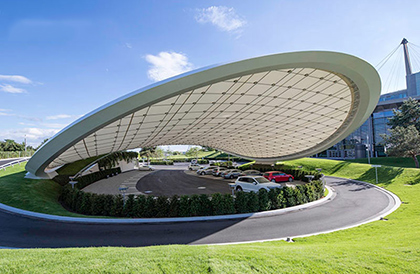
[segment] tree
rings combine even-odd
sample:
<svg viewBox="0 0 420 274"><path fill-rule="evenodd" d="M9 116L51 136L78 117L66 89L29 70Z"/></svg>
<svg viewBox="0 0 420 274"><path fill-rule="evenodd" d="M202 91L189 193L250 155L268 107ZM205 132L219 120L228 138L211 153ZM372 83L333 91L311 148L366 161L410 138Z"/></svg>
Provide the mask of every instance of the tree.
<svg viewBox="0 0 420 274"><path fill-rule="evenodd" d="M164 150L160 147L156 147L154 152L152 153L154 158L163 158L165 154Z"/></svg>
<svg viewBox="0 0 420 274"><path fill-rule="evenodd" d="M393 129L397 127L402 127L406 128L412 125L420 132L420 103L416 100L412 98L408 98L408 100L404 101L402 105L396 110L393 110L395 116L388 118L388 125Z"/></svg>
<svg viewBox="0 0 420 274"><path fill-rule="evenodd" d="M3 142L1 142L0 149L3 151L24 151L24 144L20 144L16 142L13 140L9 139L5 139L5 141Z"/></svg>
<svg viewBox="0 0 420 274"><path fill-rule="evenodd" d="M139 153L139 154L141 158L145 157L147 158L147 162L149 165L150 161L150 156L151 158L156 149L156 147L145 147L143 148L142 148L140 152Z"/></svg>
<svg viewBox="0 0 420 274"><path fill-rule="evenodd" d="M186 151L186 156L190 157L194 157L196 158L198 157L198 153L200 150L200 148L198 147L192 147Z"/></svg>
<svg viewBox="0 0 420 274"><path fill-rule="evenodd" d="M385 134L381 135L385 142L388 149L389 155L393 156L406 157L412 157L415 163L416 168L419 168L419 163L416 156L420 154L420 134L414 125L411 125L407 127L399 126L395 127L389 130L390 136Z"/></svg>

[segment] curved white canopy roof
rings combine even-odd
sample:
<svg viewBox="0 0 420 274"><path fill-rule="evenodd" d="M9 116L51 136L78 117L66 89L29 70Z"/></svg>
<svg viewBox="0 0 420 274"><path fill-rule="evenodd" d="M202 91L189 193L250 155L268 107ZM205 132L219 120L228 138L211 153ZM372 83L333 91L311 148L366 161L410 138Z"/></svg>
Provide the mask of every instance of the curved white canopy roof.
<svg viewBox="0 0 420 274"><path fill-rule="evenodd" d="M292 159L308 156L324 150L344 138L362 124L376 107L380 94L380 79L376 71L370 64L356 57L340 53L312 51L278 54L260 57L191 72L157 83L124 96L88 114L62 130L37 151L27 164L26 169L37 176L45 176L44 170L47 166L52 167L82 159L121 150L150 146L185 144L209 146L222 150L231 154L263 162Z"/></svg>

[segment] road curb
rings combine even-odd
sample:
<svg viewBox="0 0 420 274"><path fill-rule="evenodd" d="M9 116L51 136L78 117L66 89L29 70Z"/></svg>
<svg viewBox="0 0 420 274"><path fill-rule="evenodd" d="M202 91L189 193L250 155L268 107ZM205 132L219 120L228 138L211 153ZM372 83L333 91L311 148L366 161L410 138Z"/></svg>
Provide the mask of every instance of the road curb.
<svg viewBox="0 0 420 274"><path fill-rule="evenodd" d="M326 203L335 197L335 192L331 187L326 186L329 192L327 196L316 201L292 207L255 213L237 214L211 216L189 217L164 218L134 219L127 219L119 218L121 219L112 218L106 219L90 218L88 217L84 218L60 216L34 212L20 209L3 204L0 203L0 210L6 211L15 214L26 217L40 219L50 221L77 223L102 224L141 224L164 223L192 222L203 221L211 221L235 219L254 218L259 218L279 215L295 211L306 209Z"/></svg>

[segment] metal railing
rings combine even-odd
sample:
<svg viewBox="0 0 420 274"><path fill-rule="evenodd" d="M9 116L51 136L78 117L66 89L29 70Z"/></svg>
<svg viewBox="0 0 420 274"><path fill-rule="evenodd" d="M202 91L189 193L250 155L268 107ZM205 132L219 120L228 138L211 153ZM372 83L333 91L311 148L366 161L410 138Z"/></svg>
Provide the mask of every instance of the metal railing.
<svg viewBox="0 0 420 274"><path fill-rule="evenodd" d="M17 164L21 164L20 163L28 161L30 158L31 157L27 157L23 158L17 159L16 160L6 163L7 164L0 165L0 170L6 170L7 167L12 167Z"/></svg>

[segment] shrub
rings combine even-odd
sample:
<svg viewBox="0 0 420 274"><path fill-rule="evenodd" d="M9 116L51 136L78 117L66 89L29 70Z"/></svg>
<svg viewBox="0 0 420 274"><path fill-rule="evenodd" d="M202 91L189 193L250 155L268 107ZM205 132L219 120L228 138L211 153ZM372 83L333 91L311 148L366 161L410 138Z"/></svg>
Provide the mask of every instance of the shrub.
<svg viewBox="0 0 420 274"><path fill-rule="evenodd" d="M271 189L268 193L268 198L270 202L270 209L273 210L279 208L278 202L277 199L278 194L281 190L278 188L274 188L276 189Z"/></svg>
<svg viewBox="0 0 420 274"><path fill-rule="evenodd" d="M145 202L144 217L150 218L155 217L157 212L156 211L156 204L155 200L153 196L147 196Z"/></svg>
<svg viewBox="0 0 420 274"><path fill-rule="evenodd" d="M113 195L108 194L104 196L104 206L102 210L102 215L107 216L112 216L111 213L112 213L112 209L114 206L115 201L115 196Z"/></svg>
<svg viewBox="0 0 420 274"><path fill-rule="evenodd" d="M212 204L207 194L200 194L199 198L200 202L200 207L199 216L209 216L214 215L212 208Z"/></svg>
<svg viewBox="0 0 420 274"><path fill-rule="evenodd" d="M247 202L248 204L248 198L247 193L240 191L236 193L235 206L236 212L239 213L247 213L248 211L248 207Z"/></svg>
<svg viewBox="0 0 420 274"><path fill-rule="evenodd" d="M285 191L281 190L277 192L276 198L277 208L285 208L287 206L287 202L285 196L284 197L284 192Z"/></svg>
<svg viewBox="0 0 420 274"><path fill-rule="evenodd" d="M295 197L296 205L300 205L304 203L304 197L298 188L297 187L293 189L293 194Z"/></svg>
<svg viewBox="0 0 420 274"><path fill-rule="evenodd" d="M296 206L296 198L295 193L291 187L283 187L283 193L286 203L286 207Z"/></svg>
<svg viewBox="0 0 420 274"><path fill-rule="evenodd" d="M174 161L170 160L166 161L162 161L154 160L155 161L150 161L150 165L173 165Z"/></svg>
<svg viewBox="0 0 420 274"><path fill-rule="evenodd" d="M124 202L123 199L122 195L116 195L111 211L111 214L109 215L113 216L122 217L123 215Z"/></svg>
<svg viewBox="0 0 420 274"><path fill-rule="evenodd" d="M247 212L258 212L259 210L259 197L257 194L257 193L250 191L252 192L247 193L248 198L247 201Z"/></svg>
<svg viewBox="0 0 420 274"><path fill-rule="evenodd" d="M90 193L86 193L82 192L81 197L81 201L80 205L79 212L83 214L90 215L91 213L91 202L92 194Z"/></svg>
<svg viewBox="0 0 420 274"><path fill-rule="evenodd" d="M134 217L135 215L134 209L135 203L134 195L130 194L126 199L125 205L123 209L123 216L128 217Z"/></svg>
<svg viewBox="0 0 420 274"><path fill-rule="evenodd" d="M168 216L171 217L176 217L180 216L180 205L179 196L175 195L170 199L169 208Z"/></svg>
<svg viewBox="0 0 420 274"><path fill-rule="evenodd" d="M91 215L101 215L101 210L103 206L101 203L101 195L96 194L92 194L91 201L91 205L90 210L89 210Z"/></svg>
<svg viewBox="0 0 420 274"><path fill-rule="evenodd" d="M259 209L257 210L261 211L265 211L270 209L271 207L271 202L268 195L268 191L265 189L261 189L258 191Z"/></svg>
<svg viewBox="0 0 420 274"><path fill-rule="evenodd" d="M317 195L317 199L321 198L322 196L323 198L324 192L324 187L323 182L319 180L316 180L312 182L313 187L314 185L315 192Z"/></svg>
<svg viewBox="0 0 420 274"><path fill-rule="evenodd" d="M191 216L190 205L190 200L188 195L184 195L180 197L179 212L179 216L183 217L187 217Z"/></svg>
<svg viewBox="0 0 420 274"><path fill-rule="evenodd" d="M199 216L201 212L201 203L199 195L195 194L190 196L190 210L191 216Z"/></svg>
<svg viewBox="0 0 420 274"><path fill-rule="evenodd" d="M169 202L167 197L163 196L159 196L156 200L156 217L167 217L169 214Z"/></svg>
<svg viewBox="0 0 420 274"><path fill-rule="evenodd" d="M138 196L137 196L134 203L134 207L135 217L144 217L146 216L145 212L146 206L146 198L144 195L140 195Z"/></svg>

